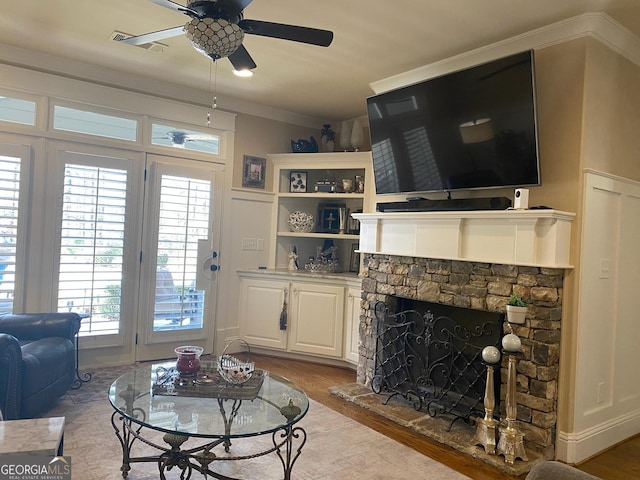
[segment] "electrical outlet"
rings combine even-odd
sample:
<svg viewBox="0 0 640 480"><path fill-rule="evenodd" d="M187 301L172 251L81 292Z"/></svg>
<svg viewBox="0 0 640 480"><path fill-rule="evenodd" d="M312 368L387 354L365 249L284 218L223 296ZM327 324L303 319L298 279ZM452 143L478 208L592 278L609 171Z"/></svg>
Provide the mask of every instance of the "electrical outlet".
<svg viewBox="0 0 640 480"><path fill-rule="evenodd" d="M257 239L255 238L242 238L242 241L241 246L242 250L257 250Z"/></svg>
<svg viewBox="0 0 640 480"><path fill-rule="evenodd" d="M264 249L264 239L262 238L257 238L257 250L259 251L263 251Z"/></svg>

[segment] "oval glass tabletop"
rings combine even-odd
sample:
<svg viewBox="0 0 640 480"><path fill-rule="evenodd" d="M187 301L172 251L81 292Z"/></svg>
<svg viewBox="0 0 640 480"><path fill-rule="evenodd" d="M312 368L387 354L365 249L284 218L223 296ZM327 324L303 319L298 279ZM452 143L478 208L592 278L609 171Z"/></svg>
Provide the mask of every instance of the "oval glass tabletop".
<svg viewBox="0 0 640 480"><path fill-rule="evenodd" d="M201 370L196 378L181 378L175 370L175 361L163 363L151 364L135 368L116 379L109 389L109 399L114 409L127 419L143 426L168 433L179 432L194 437L217 438L228 438L254 436L286 428L298 422L308 412L309 400L303 391L287 379L263 370L256 369L251 379L241 386L228 384L216 376L215 362L203 361Z"/></svg>

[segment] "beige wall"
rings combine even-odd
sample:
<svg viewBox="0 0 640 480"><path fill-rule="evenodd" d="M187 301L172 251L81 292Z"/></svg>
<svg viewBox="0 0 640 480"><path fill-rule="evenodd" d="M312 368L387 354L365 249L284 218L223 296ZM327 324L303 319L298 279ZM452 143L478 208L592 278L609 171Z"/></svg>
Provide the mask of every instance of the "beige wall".
<svg viewBox="0 0 640 480"><path fill-rule="evenodd" d="M544 204L556 209L571 212L577 212L579 185L575 182L579 178L580 166L583 98L584 92L585 52L586 48L585 39L574 41L536 51L535 58L539 142L542 186L538 189L534 188L530 190L530 205Z"/></svg>
<svg viewBox="0 0 640 480"><path fill-rule="evenodd" d="M640 68L596 40L590 40L588 46L585 91L584 140L584 167L593 169L638 181L640 180L640 103Z"/></svg>
<svg viewBox="0 0 640 480"><path fill-rule="evenodd" d="M242 177L243 155L248 155L266 158L268 154L277 153L287 153L291 152L290 140L307 139L312 136L320 143L320 124L317 129L309 128L239 113L236 118L236 128L234 154L233 181L232 188L242 188ZM268 163L265 181L265 191L273 191L272 184L273 166Z"/></svg>
<svg viewBox="0 0 640 480"><path fill-rule="evenodd" d="M595 259L582 258L582 251L586 241L583 237L584 168L591 169L638 181L640 177L640 164L637 160L640 149L640 115L640 68L599 41L588 37L536 51L536 70L542 187L531 190L531 204L545 204L577 214L572 229L571 259L576 268L569 272L565 282L563 312L558 418L558 431L566 435L567 452L573 452L574 458L563 458L560 450L561 460L580 461L581 440L576 440L583 434L585 412L580 411L579 387L591 392L591 385L584 386L588 379L578 377L578 360L585 352L578 352L578 345L584 345L584 332L592 331L591 319L580 317L579 310L589 309L590 298L581 298L579 292ZM599 425L590 424L589 428L604 431L601 447L623 438L606 438L605 424L613 422L617 412L612 408L607 413L612 416ZM597 355L604 368L613 368L614 359L600 352L588 352L590 356Z"/></svg>
<svg viewBox="0 0 640 480"><path fill-rule="evenodd" d="M569 212L578 212L579 208L581 185L581 158L585 63L587 44L585 38L536 51L535 57L539 139L542 187L531 191L532 205L541 204ZM577 307L575 298L577 271L567 271L563 293L564 298L563 309L558 415L558 431L571 431L573 413L576 353L575 348L576 327L575 314ZM571 261L575 266L578 262L580 247L580 216L577 216L572 226Z"/></svg>

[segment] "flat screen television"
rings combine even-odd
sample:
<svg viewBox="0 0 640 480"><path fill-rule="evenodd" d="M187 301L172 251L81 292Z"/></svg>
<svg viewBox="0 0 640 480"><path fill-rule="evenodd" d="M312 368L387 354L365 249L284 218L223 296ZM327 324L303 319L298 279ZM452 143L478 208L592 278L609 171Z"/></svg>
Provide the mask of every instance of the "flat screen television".
<svg viewBox="0 0 640 480"><path fill-rule="evenodd" d="M527 51L384 93L369 97L367 101L376 189L378 194L405 194L415 196L423 193L540 185L537 133L533 51Z"/></svg>

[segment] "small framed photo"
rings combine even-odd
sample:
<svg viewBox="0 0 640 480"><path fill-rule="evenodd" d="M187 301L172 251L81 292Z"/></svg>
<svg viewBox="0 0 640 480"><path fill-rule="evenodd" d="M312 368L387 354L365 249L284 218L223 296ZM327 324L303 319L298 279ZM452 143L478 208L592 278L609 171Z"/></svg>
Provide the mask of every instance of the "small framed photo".
<svg viewBox="0 0 640 480"><path fill-rule="evenodd" d="M289 192L296 193L307 193L307 172L303 171L290 171L290 179Z"/></svg>
<svg viewBox="0 0 640 480"><path fill-rule="evenodd" d="M243 187L258 188L265 189L266 159L252 156L244 155L243 158L243 170L242 185Z"/></svg>
<svg viewBox="0 0 640 480"><path fill-rule="evenodd" d="M351 246L351 251L349 267L349 272L359 272L360 264L360 253L356 251L359 247L359 243L353 243Z"/></svg>
<svg viewBox="0 0 640 480"><path fill-rule="evenodd" d="M346 209L344 204L319 204L318 229L320 232L331 233L341 233L341 209L345 215L346 213ZM343 224L342 228L344 228Z"/></svg>

